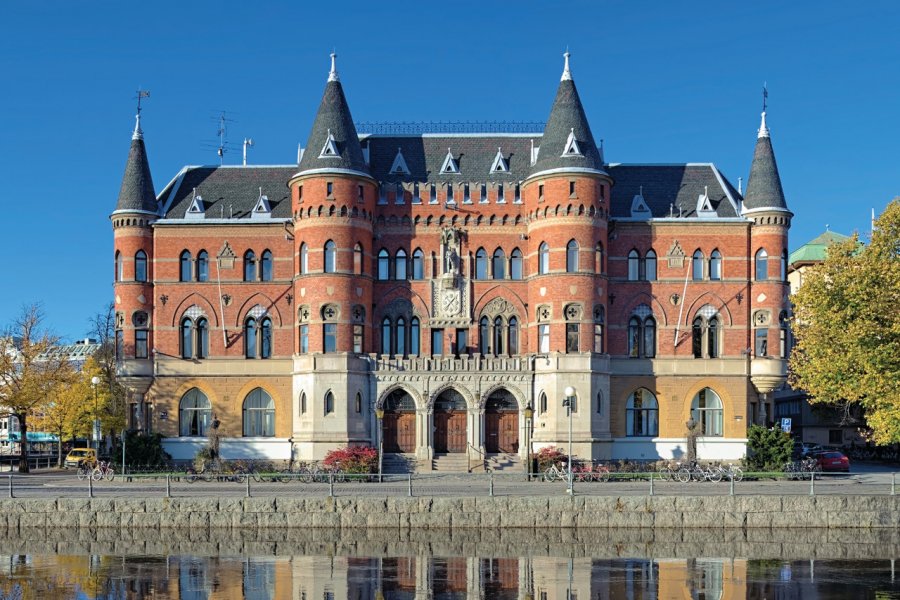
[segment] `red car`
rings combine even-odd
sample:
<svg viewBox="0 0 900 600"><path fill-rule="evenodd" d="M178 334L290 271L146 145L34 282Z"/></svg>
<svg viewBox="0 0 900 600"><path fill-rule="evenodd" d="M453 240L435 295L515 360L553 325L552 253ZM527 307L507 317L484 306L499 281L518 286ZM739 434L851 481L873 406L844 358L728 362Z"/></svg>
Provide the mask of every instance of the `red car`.
<svg viewBox="0 0 900 600"><path fill-rule="evenodd" d="M849 472L850 468L849 459L843 453L836 451L826 451L814 455L818 465L823 472Z"/></svg>

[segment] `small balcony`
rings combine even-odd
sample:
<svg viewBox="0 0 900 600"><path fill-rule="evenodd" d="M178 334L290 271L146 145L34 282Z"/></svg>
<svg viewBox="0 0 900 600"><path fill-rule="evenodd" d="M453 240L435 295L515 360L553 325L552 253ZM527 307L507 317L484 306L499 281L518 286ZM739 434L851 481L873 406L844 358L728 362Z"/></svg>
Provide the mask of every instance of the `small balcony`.
<svg viewBox="0 0 900 600"><path fill-rule="evenodd" d="M413 356L405 357L371 354L375 372L419 372L428 373L441 372L450 373L467 372L471 373L482 372L514 372L519 373L530 372L533 368L532 357L526 356L499 357L478 355L457 357L437 355L429 356Z"/></svg>
<svg viewBox="0 0 900 600"><path fill-rule="evenodd" d="M781 388L785 383L787 378L787 360L781 358L771 357L754 357L751 361L750 367L751 375L751 381L759 393L764 394L770 393L777 389Z"/></svg>

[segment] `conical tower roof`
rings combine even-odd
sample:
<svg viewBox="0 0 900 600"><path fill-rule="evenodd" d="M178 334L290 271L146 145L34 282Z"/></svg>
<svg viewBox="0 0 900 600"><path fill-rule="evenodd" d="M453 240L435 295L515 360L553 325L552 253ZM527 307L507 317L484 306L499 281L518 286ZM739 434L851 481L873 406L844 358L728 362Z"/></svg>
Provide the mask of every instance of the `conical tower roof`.
<svg viewBox="0 0 900 600"><path fill-rule="evenodd" d="M140 114L136 118L136 123L115 212L136 211L158 214L158 206L155 193L143 138L143 133L140 126Z"/></svg>
<svg viewBox="0 0 900 600"><path fill-rule="evenodd" d="M769 131L766 124L766 113L763 112L748 183L744 197L744 210L763 209L774 209L787 210L786 203L772 145Z"/></svg>
<svg viewBox="0 0 900 600"><path fill-rule="evenodd" d="M310 171L316 172L335 171L339 172L354 171L367 175L369 174L350 111L336 69L335 62L336 54L331 54L332 65L321 102L316 116L299 166L301 174Z"/></svg>
<svg viewBox="0 0 900 600"><path fill-rule="evenodd" d="M596 145L577 90L569 68L569 53L566 51L564 69L558 89L540 144L537 160L531 170L531 176L551 171L569 170L578 171L586 170L604 173L603 160Z"/></svg>

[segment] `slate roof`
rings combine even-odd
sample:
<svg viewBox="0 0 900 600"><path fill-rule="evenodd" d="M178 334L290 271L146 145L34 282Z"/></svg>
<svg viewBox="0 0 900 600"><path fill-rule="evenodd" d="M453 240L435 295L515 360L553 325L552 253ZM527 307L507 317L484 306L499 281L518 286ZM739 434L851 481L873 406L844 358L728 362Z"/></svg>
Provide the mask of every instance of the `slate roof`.
<svg viewBox="0 0 900 600"><path fill-rule="evenodd" d="M193 197L193 189L202 197L207 219L230 218L248 218L258 199L262 187L262 194L267 196L272 210L272 218L291 218L290 192L286 184L297 171L297 166L240 166L228 167L202 166L198 167L186 167L182 177L176 177L160 194L159 198L165 210L164 218L183 219Z"/></svg>
<svg viewBox="0 0 900 600"><path fill-rule="evenodd" d="M540 144L538 159L531 170L531 174L536 174L546 170L564 168L585 168L603 171L603 163L596 145L574 82L570 79L563 79L560 83ZM570 134L573 130L582 156L562 156Z"/></svg>
<svg viewBox="0 0 900 600"><path fill-rule="evenodd" d="M611 164L607 169L614 182L611 201L611 219L630 219L633 198L643 190L642 195L654 218L679 217L679 207L683 218L697 218L697 201L707 190L712 206L718 217L727 218L740 217L728 197L728 193L737 203L741 197L736 190L712 164L688 164L667 165Z"/></svg>
<svg viewBox="0 0 900 600"><path fill-rule="evenodd" d="M300 172L316 169L347 169L369 173L364 159L355 127L340 81L328 80L299 167ZM335 157L319 157L328 139L329 130L335 140L339 156Z"/></svg>
<svg viewBox="0 0 900 600"><path fill-rule="evenodd" d="M786 203L771 141L766 128L765 133L758 137L745 196L745 209L773 208L787 210Z"/></svg>
<svg viewBox="0 0 900 600"><path fill-rule="evenodd" d="M156 213L158 208L145 146L142 138L136 136L132 140L115 211L142 211Z"/></svg>
<svg viewBox="0 0 900 600"><path fill-rule="evenodd" d="M378 135L363 136L363 144L369 146L370 173L377 181L462 182L507 182L522 181L527 177L530 167L530 155L531 141L540 144L540 134L443 136L443 135L419 135L397 136ZM390 170L397 155L398 147L402 150L403 156L410 171L409 175L392 174ZM450 148L459 168L459 174L441 174L441 168ZM491 168L499 147L509 166L509 172L490 172Z"/></svg>

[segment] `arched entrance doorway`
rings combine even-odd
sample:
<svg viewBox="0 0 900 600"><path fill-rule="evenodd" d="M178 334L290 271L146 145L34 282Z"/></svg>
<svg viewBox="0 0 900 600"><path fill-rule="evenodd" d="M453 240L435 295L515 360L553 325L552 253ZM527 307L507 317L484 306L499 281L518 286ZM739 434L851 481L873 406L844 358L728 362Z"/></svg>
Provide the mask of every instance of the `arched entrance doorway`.
<svg viewBox="0 0 900 600"><path fill-rule="evenodd" d="M485 407L485 450L489 453L518 453L519 447L519 426L518 403L512 393L504 389L500 389L491 393L487 400Z"/></svg>
<svg viewBox="0 0 900 600"><path fill-rule="evenodd" d="M416 446L415 423L415 402L409 393L402 389L397 389L390 393L384 402L383 431L383 452L388 453L414 453Z"/></svg>
<svg viewBox="0 0 900 600"><path fill-rule="evenodd" d="M467 435L467 408L465 400L459 392L453 389L448 389L441 393L434 404L434 453L461 453L466 451Z"/></svg>

